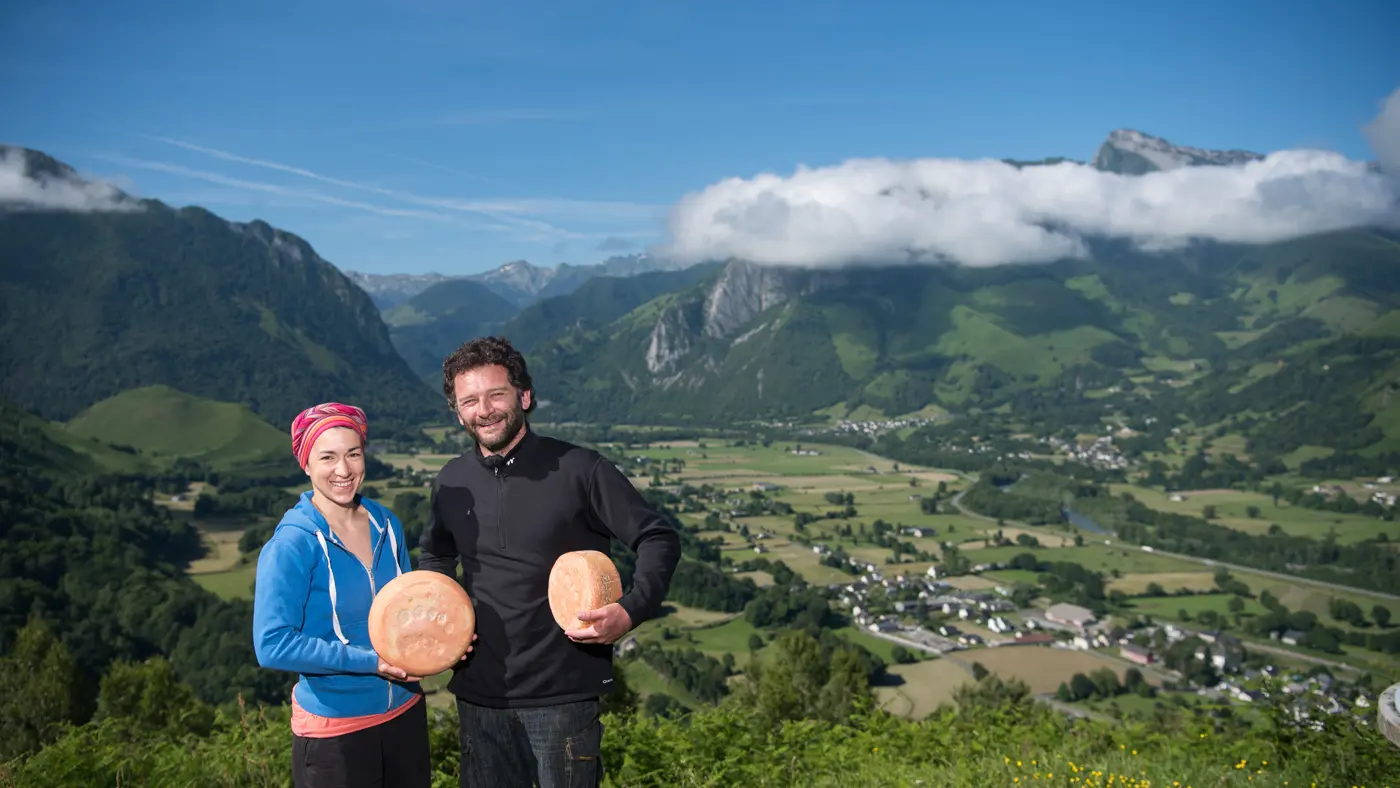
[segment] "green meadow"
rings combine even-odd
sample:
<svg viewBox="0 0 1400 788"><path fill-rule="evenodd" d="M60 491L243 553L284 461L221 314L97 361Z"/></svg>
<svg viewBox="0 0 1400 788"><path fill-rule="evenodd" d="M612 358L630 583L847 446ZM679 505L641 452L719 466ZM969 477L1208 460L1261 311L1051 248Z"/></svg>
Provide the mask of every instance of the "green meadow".
<svg viewBox="0 0 1400 788"><path fill-rule="evenodd" d="M117 446L129 446L154 459L163 460L184 457L219 467L255 464L289 451L290 438L244 405L219 402L194 396L163 385L156 385L124 391L89 407L68 421L64 429L75 436Z"/></svg>

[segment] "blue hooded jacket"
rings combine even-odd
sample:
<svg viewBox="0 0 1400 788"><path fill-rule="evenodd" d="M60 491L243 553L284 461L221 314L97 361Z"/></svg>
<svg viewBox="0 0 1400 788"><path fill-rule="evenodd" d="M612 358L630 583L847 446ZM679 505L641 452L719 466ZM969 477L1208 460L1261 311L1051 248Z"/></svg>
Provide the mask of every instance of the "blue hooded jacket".
<svg viewBox="0 0 1400 788"><path fill-rule="evenodd" d="M401 524L382 504L368 498L360 498L371 519L372 574L345 546L312 503L312 491L306 491L295 506L287 511L259 555L255 585L253 636L256 657L262 667L299 673L293 695L304 710L323 717L340 718L383 713L399 707L423 692L417 684L389 681L377 675L379 658L370 643L367 619L375 594L390 581L412 568Z"/></svg>

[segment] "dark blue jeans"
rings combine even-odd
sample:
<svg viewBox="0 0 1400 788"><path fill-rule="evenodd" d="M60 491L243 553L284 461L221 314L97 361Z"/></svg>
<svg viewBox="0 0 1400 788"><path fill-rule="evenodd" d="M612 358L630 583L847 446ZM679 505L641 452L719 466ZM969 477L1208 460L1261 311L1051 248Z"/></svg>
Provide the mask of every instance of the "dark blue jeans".
<svg viewBox="0 0 1400 788"><path fill-rule="evenodd" d="M458 699L460 727L460 785L464 788L595 788L602 784L603 768L601 757L602 727L599 700L595 698L578 702L532 708L498 709L479 706Z"/></svg>

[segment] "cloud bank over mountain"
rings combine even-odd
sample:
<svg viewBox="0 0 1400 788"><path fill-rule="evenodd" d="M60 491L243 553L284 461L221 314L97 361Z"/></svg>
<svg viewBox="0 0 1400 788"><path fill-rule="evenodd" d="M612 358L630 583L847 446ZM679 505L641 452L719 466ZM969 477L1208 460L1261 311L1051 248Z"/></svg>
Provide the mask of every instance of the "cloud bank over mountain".
<svg viewBox="0 0 1400 788"><path fill-rule="evenodd" d="M1127 238L1147 249L1167 250L1198 240L1260 244L1354 226L1400 225L1400 102L1398 89L1365 132L1387 173L1335 153L1316 150L1286 150L1234 166L1192 166L1127 176L1076 163L1018 167L996 160L923 159L907 161L860 159L822 168L800 167L788 176L769 173L720 181L681 199L669 217L670 241L657 252L687 262L735 257L762 264L829 266L868 262L949 262L972 266L1046 262L1085 254L1085 236Z"/></svg>
<svg viewBox="0 0 1400 788"><path fill-rule="evenodd" d="M87 211L123 211L140 210L140 203L123 193L114 185L102 182L83 180L66 168L49 171L37 171L30 161L26 150L0 145L0 206L50 210Z"/></svg>
<svg viewBox="0 0 1400 788"><path fill-rule="evenodd" d="M1400 182L1400 88L1389 95L1383 103L1379 115L1362 130L1382 167L1382 169Z"/></svg>

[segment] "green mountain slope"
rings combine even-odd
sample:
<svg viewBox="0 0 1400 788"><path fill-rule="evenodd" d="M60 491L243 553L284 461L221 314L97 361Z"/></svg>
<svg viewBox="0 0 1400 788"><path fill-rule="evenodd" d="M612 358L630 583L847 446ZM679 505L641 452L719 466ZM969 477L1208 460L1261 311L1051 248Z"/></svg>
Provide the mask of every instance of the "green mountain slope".
<svg viewBox="0 0 1400 788"><path fill-rule="evenodd" d="M420 382L396 352L370 298L299 238L259 222L235 224L197 207L175 210L155 201L143 201L138 211L0 209L0 313L0 397L50 419L65 419L101 400L128 389L161 383L197 396L244 404L279 427L310 404L334 399L357 403L379 419L423 420L436 414L431 390ZM32 178L51 159L30 155Z"/></svg>
<svg viewBox="0 0 1400 788"><path fill-rule="evenodd" d="M131 447L153 458L186 458L217 466L254 464L289 455L290 437L273 427L244 405L217 402L192 396L163 385L156 385L126 391L97 403L80 413L67 423L66 431L75 436L117 446Z"/></svg>
<svg viewBox="0 0 1400 788"><path fill-rule="evenodd" d="M541 290L534 301L522 309L480 280L456 279L437 283L405 302L384 312L395 346L417 375L436 384L444 357L469 338L491 334L503 334L523 349L530 349L543 340L604 325L657 296L695 283L718 272L720 264L705 264L681 270L666 270L627 275L598 275L594 267L560 267L564 272L551 281L563 294L549 295L549 286ZM567 278L580 270L586 275L577 281Z"/></svg>
<svg viewBox="0 0 1400 788"><path fill-rule="evenodd" d="M124 451L94 438L78 436L64 428L0 402L0 449L9 454L0 458L0 465L11 462L23 467L74 475L98 475L106 473L141 473L150 471L150 462L131 451Z"/></svg>
<svg viewBox="0 0 1400 788"><path fill-rule="evenodd" d="M730 262L716 278L657 298L605 326L568 332L534 347L539 382L554 419L720 421L761 417L805 417L839 403L850 409L863 405L893 417L936 404L957 412L1043 410L1050 403L1101 410L1105 404L1142 411L1171 408L1206 425L1235 414L1256 414L1246 430L1280 454L1304 444L1377 450L1400 438L1395 389L1400 380L1400 248L1390 235L1348 231L1258 247L1206 244L1170 254L1148 255L1121 244L1096 241L1092 260L987 269L911 266L821 271ZM1308 429L1279 427L1294 421L1315 425Z"/></svg>
<svg viewBox="0 0 1400 788"><path fill-rule="evenodd" d="M462 279L455 279L437 283L384 314L394 345L416 375L430 380L441 375L442 360L463 342L473 337L493 333L518 311L517 307L479 282Z"/></svg>

